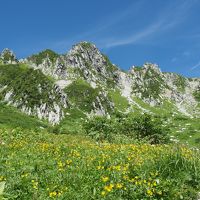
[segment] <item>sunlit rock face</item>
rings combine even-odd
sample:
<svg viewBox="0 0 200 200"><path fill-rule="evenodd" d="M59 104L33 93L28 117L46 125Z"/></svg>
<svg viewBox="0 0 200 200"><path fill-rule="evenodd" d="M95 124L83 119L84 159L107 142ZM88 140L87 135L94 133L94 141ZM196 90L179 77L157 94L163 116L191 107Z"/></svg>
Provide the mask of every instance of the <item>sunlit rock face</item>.
<svg viewBox="0 0 200 200"><path fill-rule="evenodd" d="M150 63L146 63L142 66L132 66L129 71L124 71L115 65L111 63L107 56L101 53L95 45L87 42L80 42L72 47L67 53L60 55L48 49L24 59L18 61L14 53L8 49L3 50L0 56L0 64L22 64L43 74L53 85L44 87L42 82L36 86L40 94L44 94L45 90L49 92L48 99L44 99L40 95L40 104L29 107L29 100L28 95L24 95L23 101L19 98L14 98L16 91L6 85L0 84L0 93L4 92L4 101L15 106L20 108L24 112L31 115L36 115L41 119L45 119L54 124L58 123L66 116L65 107L73 107L81 110L83 108L77 106L76 102L71 102L71 96L66 94L69 88L80 87L73 89L80 90L82 96L79 97L79 102L85 98L90 98L90 109L82 111L88 116L97 115L108 115L116 108L116 104L110 96L111 92L119 93L118 99L122 97L128 101L126 111L133 111L132 107L137 107L143 112L150 112L134 99L137 98L153 107L162 106L165 102L169 102L175 106L176 110L186 115L191 116L199 115L200 83L200 78L186 78L174 73L167 73L162 72L157 64ZM38 77L34 79L37 82ZM80 82L78 85L74 84ZM91 100L89 95L91 95Z"/></svg>
<svg viewBox="0 0 200 200"><path fill-rule="evenodd" d="M32 67L41 69L44 74L54 77L57 81L57 83L62 89L68 86L73 81L81 78L88 82L92 88L96 88L100 87L104 90L108 91L110 89L120 89L121 95L128 99L129 104L136 104L133 97L137 97L151 106L156 106L161 105L167 100L172 102L180 112L190 115L192 111L199 103L194 96L195 91L200 87L200 83L199 79L189 79L173 73L163 73L157 64L147 63L139 67L134 66L127 72L123 71L115 65L111 63L107 57L101 53L95 45L87 42L80 42L72 47L72 49L66 54L58 56L53 62L50 60L48 54L42 61L42 63L36 66L33 62Z"/></svg>

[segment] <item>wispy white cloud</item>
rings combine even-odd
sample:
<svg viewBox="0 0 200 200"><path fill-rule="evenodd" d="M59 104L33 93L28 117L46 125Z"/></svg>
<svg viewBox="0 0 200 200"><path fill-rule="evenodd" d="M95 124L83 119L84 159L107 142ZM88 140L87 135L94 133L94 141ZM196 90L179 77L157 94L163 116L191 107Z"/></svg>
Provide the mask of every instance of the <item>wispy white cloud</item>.
<svg viewBox="0 0 200 200"><path fill-rule="evenodd" d="M200 61L192 67L191 66L190 70L194 70L200 67Z"/></svg>
<svg viewBox="0 0 200 200"><path fill-rule="evenodd" d="M147 26L144 29L125 37L116 38L104 39L104 48L108 48L125 45L138 43L153 36L156 36L175 27L180 23L183 21L186 16L186 13L189 11L196 1L197 0L192 0L194 1L185 1L180 6L180 2L169 6L160 16L158 20Z"/></svg>
<svg viewBox="0 0 200 200"><path fill-rule="evenodd" d="M56 47L65 47L81 40L90 40L95 36L100 34L103 32L108 30L108 29L113 27L118 24L122 21L127 18L131 15L131 16L139 14L139 10L140 10L144 2L143 0L139 0L141 1L137 1L128 6L126 10L125 8L122 12L113 13L109 16L106 16L102 17L100 21L99 21L93 26L86 31L78 34L70 38L66 38L62 40L54 42L53 43L52 45Z"/></svg>
<svg viewBox="0 0 200 200"><path fill-rule="evenodd" d="M145 6L145 1L137 1L131 5L121 12L112 14L110 16L106 16L102 17L101 21L87 31L83 32L78 35L54 43L55 46L65 48L70 45L81 40L86 40L93 41L101 48L107 49L119 46L139 43L145 40L151 39L155 39L159 35L168 31L179 25L187 16L191 12L189 12L192 7L198 0L182 1L175 1L172 3L168 4L168 6L160 10L161 15L157 17L157 20L155 20L150 23L145 25L139 30L132 29L132 32L121 34L116 33L111 36L109 33L109 30L113 30L123 22L131 17L138 16L141 12L142 6Z"/></svg>
<svg viewBox="0 0 200 200"><path fill-rule="evenodd" d="M146 37L151 35L160 29L161 25L161 23L160 22L153 24L149 26L143 30L134 34L130 36L125 38L114 39L110 38L112 39L106 39L100 42L105 44L102 46L105 48L109 48L117 46L127 45L128 44L132 44L137 42L145 38Z"/></svg>

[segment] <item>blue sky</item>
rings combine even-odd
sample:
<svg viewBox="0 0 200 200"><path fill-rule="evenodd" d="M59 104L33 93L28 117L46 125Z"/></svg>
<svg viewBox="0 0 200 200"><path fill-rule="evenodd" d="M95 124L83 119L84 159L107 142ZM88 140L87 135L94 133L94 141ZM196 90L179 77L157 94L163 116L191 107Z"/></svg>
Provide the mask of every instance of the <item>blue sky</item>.
<svg viewBox="0 0 200 200"><path fill-rule="evenodd" d="M13 49L17 55L18 58L22 58L47 48L54 50L59 53L64 53L68 51L72 45L84 40L92 42L103 52L109 56L112 62L124 69L128 69L134 65L139 66L146 62L158 63L162 70L174 72L190 77L200 77L200 1L196 0L123 0L31 0L0 0L0 50L6 47Z"/></svg>

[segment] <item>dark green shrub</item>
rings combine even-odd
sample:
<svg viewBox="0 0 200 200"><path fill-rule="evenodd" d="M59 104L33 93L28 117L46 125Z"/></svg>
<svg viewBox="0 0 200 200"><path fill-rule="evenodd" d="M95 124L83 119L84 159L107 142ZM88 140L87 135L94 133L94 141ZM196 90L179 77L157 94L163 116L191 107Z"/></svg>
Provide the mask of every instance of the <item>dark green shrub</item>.
<svg viewBox="0 0 200 200"><path fill-rule="evenodd" d="M110 121L112 120L105 118L107 117L95 117L85 122L84 126L83 126L87 134L96 140L102 142L100 141L106 140L111 141L113 132L114 132L114 124Z"/></svg>
<svg viewBox="0 0 200 200"><path fill-rule="evenodd" d="M133 129L137 137L142 139L145 138L152 144L166 143L169 142L168 131L169 131L168 128L164 127L163 124L162 120L158 117L152 117L152 116L148 114L143 114L145 115L139 115L139 116L134 118L133 125Z"/></svg>
<svg viewBox="0 0 200 200"><path fill-rule="evenodd" d="M167 127L163 126L163 123L161 119L155 116L152 116L148 114L144 114L136 116L121 114L123 113L116 113L109 119L105 117L96 117L89 120L84 124L84 127L87 134L98 140L105 140L112 141L113 138L117 135L123 135L127 136L131 138L142 140L147 140L149 143L154 144L167 143L169 142L169 138L168 133L169 129Z"/></svg>

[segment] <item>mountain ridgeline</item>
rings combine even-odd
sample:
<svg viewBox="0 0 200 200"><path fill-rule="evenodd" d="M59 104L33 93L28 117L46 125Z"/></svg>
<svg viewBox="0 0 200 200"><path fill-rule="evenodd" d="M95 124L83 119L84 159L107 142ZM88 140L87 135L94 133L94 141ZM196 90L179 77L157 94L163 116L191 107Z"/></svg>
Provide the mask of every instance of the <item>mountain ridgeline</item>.
<svg viewBox="0 0 200 200"><path fill-rule="evenodd" d="M132 67L129 71L125 72L115 65L111 63L108 57L100 52L93 44L86 42L81 42L73 47L67 54L60 55L50 50L45 50L37 54L30 56L25 59L18 60L13 52L8 49L3 50L0 56L0 101L10 106L14 106L26 114L46 120L52 124L57 124L67 118L69 118L76 113L81 117L83 116L88 117L96 115L111 115L116 111L125 112L146 113L153 113L163 115L185 115L191 117L200 117L200 78L187 78L174 73L162 73L157 64L146 63L142 66L138 67Z"/></svg>

